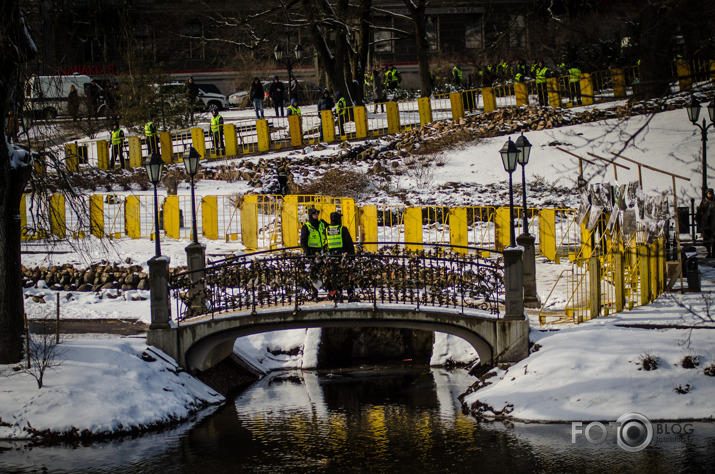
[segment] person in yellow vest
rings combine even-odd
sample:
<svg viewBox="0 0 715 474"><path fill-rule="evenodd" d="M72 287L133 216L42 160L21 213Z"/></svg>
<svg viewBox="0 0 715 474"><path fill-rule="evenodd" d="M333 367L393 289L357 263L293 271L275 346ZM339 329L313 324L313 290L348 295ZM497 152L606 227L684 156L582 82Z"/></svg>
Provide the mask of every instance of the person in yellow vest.
<svg viewBox="0 0 715 474"><path fill-rule="evenodd" d="M461 88L462 84L462 79L463 73L459 64L458 64L453 67L451 75L452 77L452 83L455 87L460 88Z"/></svg>
<svg viewBox="0 0 715 474"><path fill-rule="evenodd" d="M336 91L336 110L338 118L340 137L345 136L344 126L347 121L348 115L347 102L341 91Z"/></svg>
<svg viewBox="0 0 715 474"><path fill-rule="evenodd" d="M539 60L536 70L536 84L537 94L539 105L544 106L548 105L548 96L546 79L549 72L549 68L545 64L543 60Z"/></svg>
<svg viewBox="0 0 715 474"><path fill-rule="evenodd" d="M287 115L294 115L301 116L302 114L300 109L298 105L297 99L293 98L295 99L292 99L289 107L288 106L288 111Z"/></svg>
<svg viewBox="0 0 715 474"><path fill-rule="evenodd" d="M212 141L212 145L215 156L225 156L224 136L223 127L224 121L222 116L218 113L218 109L214 107L211 111L212 115L210 127Z"/></svg>
<svg viewBox="0 0 715 474"><path fill-rule="evenodd" d="M569 81L569 88L571 99L573 104L582 105L582 99L580 82L581 70L577 67L575 63L572 63L570 68L568 69Z"/></svg>
<svg viewBox="0 0 715 474"><path fill-rule="evenodd" d="M112 126L111 137L111 148L110 169L114 169L115 163L118 157L120 163L121 169L125 169L125 161L123 152L124 142L124 132L119 126L118 121L114 121Z"/></svg>
<svg viewBox="0 0 715 474"><path fill-rule="evenodd" d="M150 156L155 153L160 154L159 146L158 133L155 121L157 117L155 113L150 114L150 119L145 125L145 135L147 147L148 155Z"/></svg>
<svg viewBox="0 0 715 474"><path fill-rule="evenodd" d="M300 235L300 244L306 256L314 256L320 253L325 249L326 241L326 230L329 224L324 220L319 218L319 212L316 208L312 207L308 210L308 219L302 227Z"/></svg>

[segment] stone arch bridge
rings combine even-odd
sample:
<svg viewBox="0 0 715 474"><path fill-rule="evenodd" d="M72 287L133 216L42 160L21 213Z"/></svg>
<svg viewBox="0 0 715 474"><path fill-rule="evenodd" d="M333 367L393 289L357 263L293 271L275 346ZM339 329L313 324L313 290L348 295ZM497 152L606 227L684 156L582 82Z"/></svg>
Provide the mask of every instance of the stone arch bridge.
<svg viewBox="0 0 715 474"><path fill-rule="evenodd" d="M355 255L309 257L284 249L234 257L168 278L168 259L158 258L150 260L152 319L147 341L175 358L181 366L192 372L207 370L230 355L237 337L276 330L320 327L389 327L443 332L463 338L473 346L483 364L491 365L518 361L528 355L529 324L524 315L520 261L508 262L513 255L491 252L492 257L483 258L481 249L462 248L460 253L447 252L438 244L429 252L409 252L397 245L385 247L376 252L359 252ZM326 301L314 301L322 295L328 296Z"/></svg>

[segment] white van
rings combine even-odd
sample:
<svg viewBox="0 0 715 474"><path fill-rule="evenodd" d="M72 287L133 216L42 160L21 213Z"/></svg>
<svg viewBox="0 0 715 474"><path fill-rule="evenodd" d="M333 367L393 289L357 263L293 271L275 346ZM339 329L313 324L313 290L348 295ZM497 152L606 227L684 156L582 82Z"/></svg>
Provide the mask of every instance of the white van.
<svg viewBox="0 0 715 474"><path fill-rule="evenodd" d="M27 80L25 90L25 101L26 107L34 116L46 118L54 118L59 115L69 114L68 108L70 88L74 85L78 92L81 114L87 113L86 90L93 80L87 75L74 74L62 76L32 76Z"/></svg>

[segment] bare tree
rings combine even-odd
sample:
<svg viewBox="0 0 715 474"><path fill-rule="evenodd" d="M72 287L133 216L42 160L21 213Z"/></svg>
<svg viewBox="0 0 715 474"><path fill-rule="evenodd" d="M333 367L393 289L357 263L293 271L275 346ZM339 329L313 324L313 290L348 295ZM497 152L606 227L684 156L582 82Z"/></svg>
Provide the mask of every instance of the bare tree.
<svg viewBox="0 0 715 474"><path fill-rule="evenodd" d="M54 322L48 318L37 321L37 332L27 333L28 343L27 365L22 367L22 372L30 375L35 379L39 389L41 389L44 383L44 376L47 370L62 365L62 357L65 351L60 346L60 340L53 330Z"/></svg>
<svg viewBox="0 0 715 474"><path fill-rule="evenodd" d="M411 15L414 26L414 35L417 48L417 57L419 69L420 87L422 97L429 97L432 93L430 77L430 73L428 51L429 47L426 34L426 19L425 12L426 0L403 0Z"/></svg>

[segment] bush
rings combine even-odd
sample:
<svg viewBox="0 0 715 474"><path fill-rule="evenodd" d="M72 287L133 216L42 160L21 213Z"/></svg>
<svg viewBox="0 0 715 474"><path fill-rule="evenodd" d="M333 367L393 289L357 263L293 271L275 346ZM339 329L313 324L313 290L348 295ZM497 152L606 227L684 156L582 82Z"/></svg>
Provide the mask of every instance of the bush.
<svg viewBox="0 0 715 474"><path fill-rule="evenodd" d="M658 361L656 356L648 352L646 352L640 355L640 364L643 370L649 371L657 369L658 365Z"/></svg>
<svg viewBox="0 0 715 474"><path fill-rule="evenodd" d="M681 366L684 368L689 369L695 368L699 365L699 361L697 356L685 355L687 356L684 356L681 362Z"/></svg>
<svg viewBox="0 0 715 474"><path fill-rule="evenodd" d="M707 365L704 369L704 374L711 377L715 376L715 362L711 362L711 363Z"/></svg>
<svg viewBox="0 0 715 474"><path fill-rule="evenodd" d="M371 180L366 174L354 171L337 169L331 169L322 176L301 187L297 194L301 194L324 195L336 197L346 197L356 199L361 199L368 191L371 184Z"/></svg>

